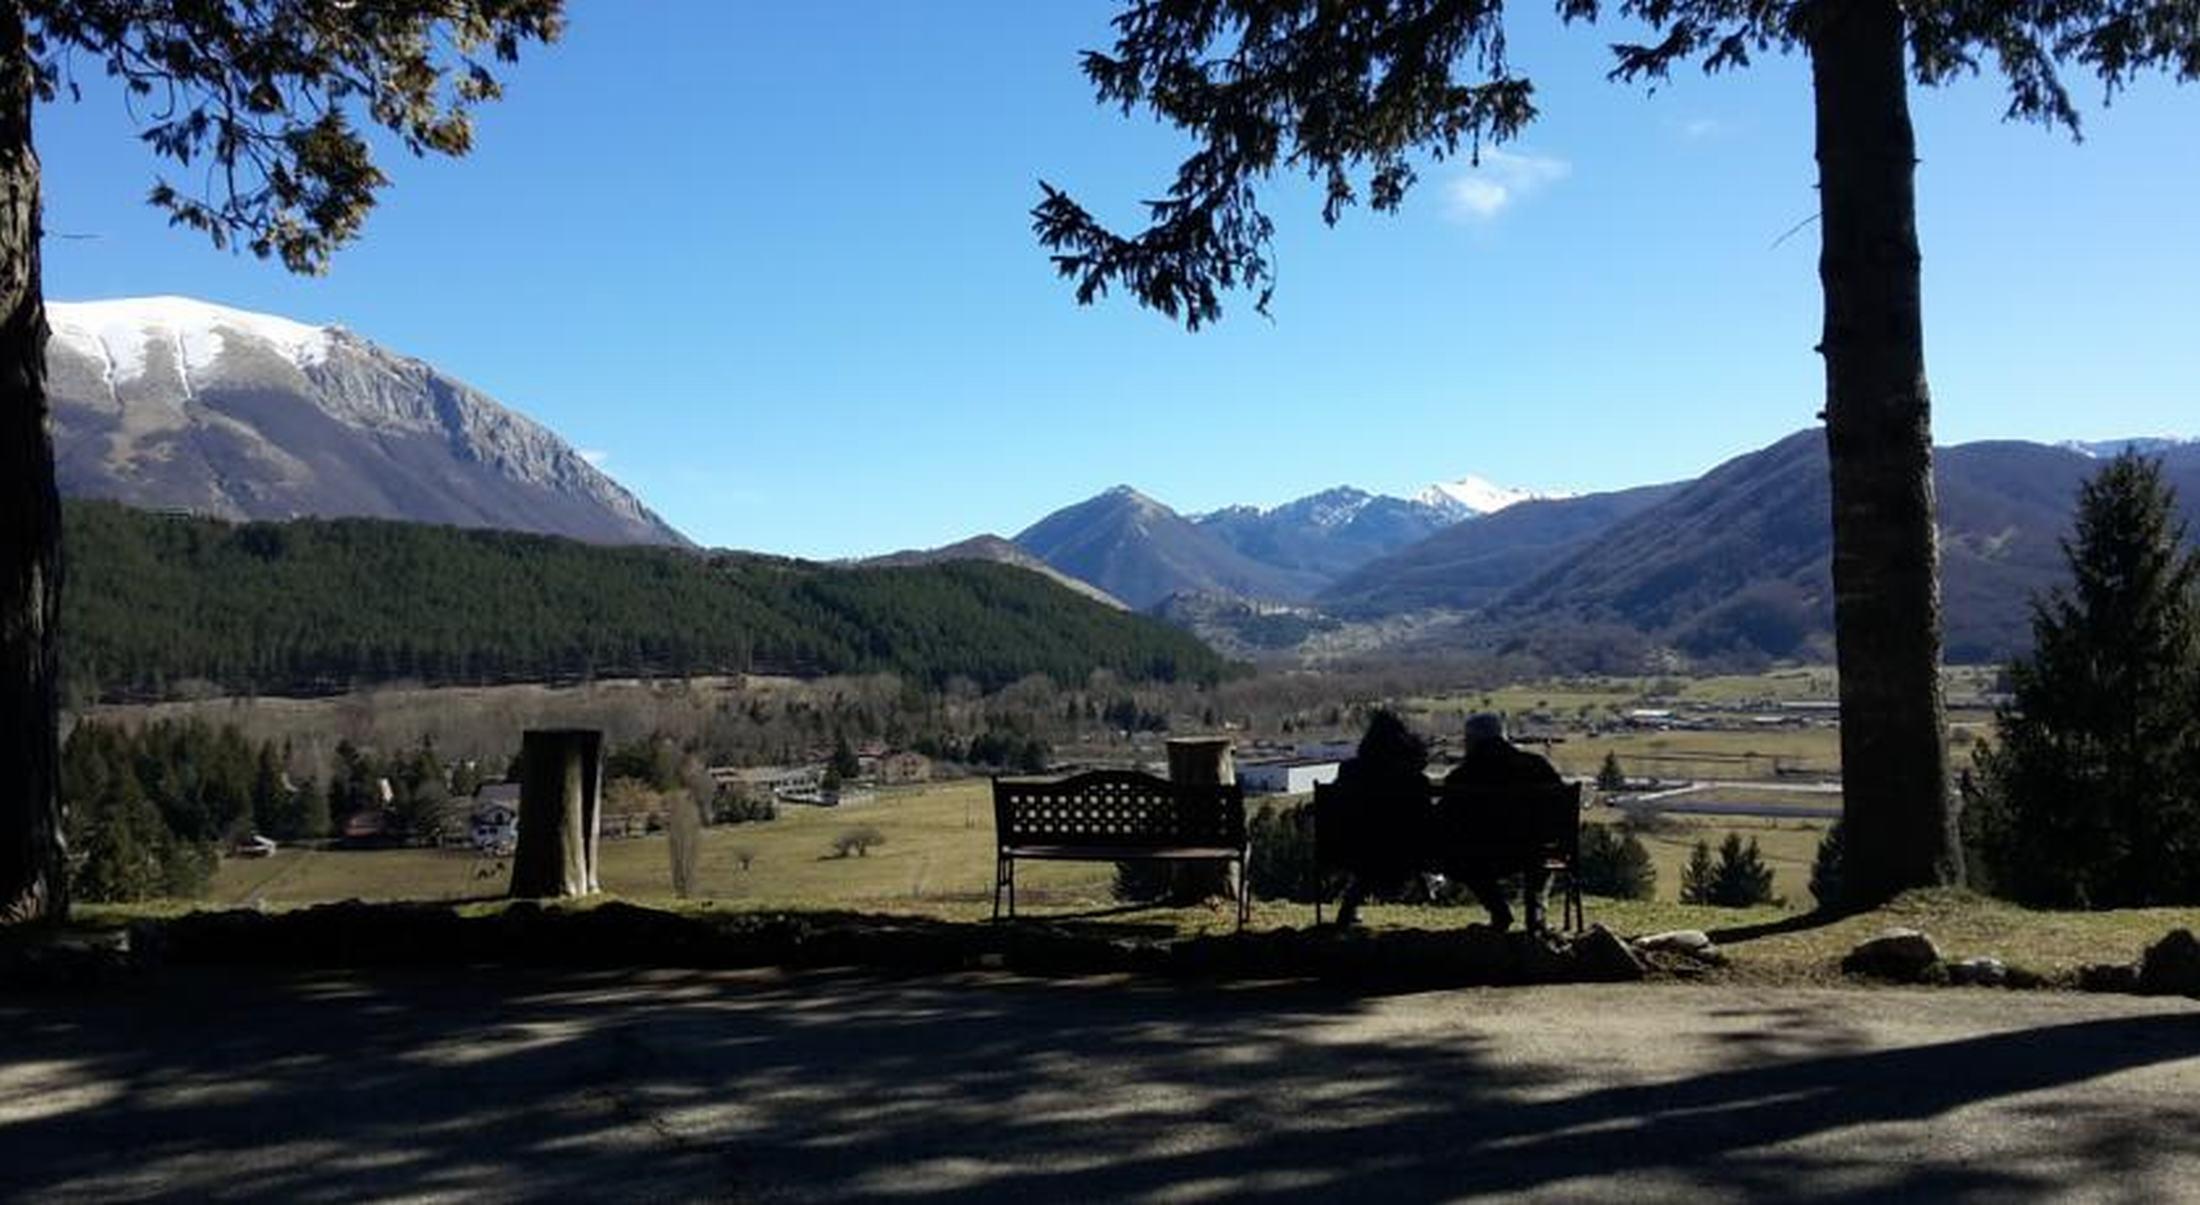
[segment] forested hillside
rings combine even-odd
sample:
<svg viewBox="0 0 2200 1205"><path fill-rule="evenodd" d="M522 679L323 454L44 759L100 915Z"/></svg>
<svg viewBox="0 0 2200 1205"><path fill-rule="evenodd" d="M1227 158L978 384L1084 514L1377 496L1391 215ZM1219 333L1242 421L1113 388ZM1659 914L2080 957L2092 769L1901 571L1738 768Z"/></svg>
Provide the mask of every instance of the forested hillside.
<svg viewBox="0 0 2200 1205"><path fill-rule="evenodd" d="M63 653L72 687L81 694L147 695L194 677L232 691L311 692L407 678L430 684L574 679L587 676L758 671L809 673L892 672L934 685L959 675L990 689L1035 672L1074 682L1101 668L1135 680L1213 679L1227 666L1190 635L1089 600L1022 569L978 562L886 569L848 569L742 554L698 554L667 548L593 546L557 538L354 519L241 524L150 514L108 502L67 504Z"/></svg>

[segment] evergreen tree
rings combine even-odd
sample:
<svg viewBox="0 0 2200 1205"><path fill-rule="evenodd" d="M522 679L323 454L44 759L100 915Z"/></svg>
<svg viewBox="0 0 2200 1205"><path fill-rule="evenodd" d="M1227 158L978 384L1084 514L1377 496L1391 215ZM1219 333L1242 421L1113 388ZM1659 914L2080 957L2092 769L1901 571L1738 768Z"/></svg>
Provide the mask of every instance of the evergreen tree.
<svg viewBox="0 0 2200 1205"><path fill-rule="evenodd" d="M1614 899L1647 900L1655 897L1656 871L1646 847L1633 833L1602 824L1587 824L1581 830L1579 857L1579 878L1581 889L1586 893Z"/></svg>
<svg viewBox="0 0 2200 1205"><path fill-rule="evenodd" d="M1905 888L1960 881L1964 870L1948 773L1941 680L1940 603L1914 180L1917 152L1907 104L1910 81L1933 86L1992 62L2008 77L2011 115L2077 129L2079 118L2059 74L2071 66L2097 75L2111 93L2145 70L2200 79L2200 0L2093 0L2087 3L1906 3L1894 0L1558 0L1567 20L1595 20L1607 11L1648 24L1656 41L1616 46L1615 78L1659 81L1678 63L1698 61L1709 71L1747 67L1762 51L1802 52L1812 64L1819 187L1827 439L1832 481L1833 568L1851 903L1869 907ZM1221 293L1243 287L1265 313L1274 288L1270 220L1259 206L1259 187L1279 169L1305 172L1320 185L1326 222L1363 197L1379 212L1398 209L1416 178L1414 154L1440 157L1511 140L1536 116L1532 83L1508 64L1503 2L1447 3L1436 0L1215 0L1205 3L1132 3L1116 18L1113 50L1085 53L1082 66L1104 105L1149 111L1187 132L1196 143L1162 198L1145 203L1146 228L1127 235L1111 231L1068 195L1044 183L1033 226L1082 304L1116 288L1196 329L1221 317Z"/></svg>
<svg viewBox="0 0 2200 1205"><path fill-rule="evenodd" d="M1844 902L1841 889L1842 867L1844 859L1842 825L1837 820L1820 840L1814 857L1809 887L1820 911L1832 911L1841 908Z"/></svg>
<svg viewBox="0 0 2200 1205"><path fill-rule="evenodd" d="M160 181L149 197L177 223L301 271L316 271L357 232L386 180L355 117L362 115L414 154L463 155L471 145L470 109L501 94L485 58L514 61L523 42L552 40L561 30L560 0L379 0L371 4L317 0L206 0L200 3L111 3L104 0L6 0L0 3L0 213L0 775L10 786L0 793L0 924L62 920L68 900L58 776L60 517L45 382L45 323L40 260L42 180L33 141L34 107L70 92L79 57L120 81L145 116L144 145L211 191L202 197Z"/></svg>
<svg viewBox="0 0 2200 1205"><path fill-rule="evenodd" d="M2032 905L2101 908L2200 902L2200 699L2200 555L2190 551L2158 464L2126 451L2081 489L2073 535L2064 545L2072 583L2034 602L2033 652L2009 665L2011 699L1997 712L1998 741L1975 752L1978 782L1970 827L1992 889Z"/></svg>
<svg viewBox="0 0 2200 1205"><path fill-rule="evenodd" d="M1773 871L1763 861L1757 840L1752 836L1745 845L1738 833L1729 832L1721 845L1706 902L1725 907L1747 907L1780 902L1772 895Z"/></svg>
<svg viewBox="0 0 2200 1205"><path fill-rule="evenodd" d="M1595 784L1600 791L1613 792L1624 790L1626 786L1626 777L1615 751L1608 750L1596 777Z"/></svg>
<svg viewBox="0 0 2200 1205"><path fill-rule="evenodd" d="M328 837L333 831L327 790L320 784L309 778L300 784L296 793L295 828L289 839L306 839Z"/></svg>
<svg viewBox="0 0 2200 1205"><path fill-rule="evenodd" d="M296 836L295 792L289 788L276 747L270 742L261 746L256 762L251 792L251 811L253 828L259 833L282 841Z"/></svg>
<svg viewBox="0 0 2200 1205"><path fill-rule="evenodd" d="M829 770L839 782L853 781L860 774L860 762L855 752L844 735L838 735L829 762Z"/></svg>
<svg viewBox="0 0 2200 1205"><path fill-rule="evenodd" d="M1684 867L1680 891L1680 902L1688 904L1712 904L1716 880L1711 848L1706 840L1699 839L1692 848L1689 860Z"/></svg>

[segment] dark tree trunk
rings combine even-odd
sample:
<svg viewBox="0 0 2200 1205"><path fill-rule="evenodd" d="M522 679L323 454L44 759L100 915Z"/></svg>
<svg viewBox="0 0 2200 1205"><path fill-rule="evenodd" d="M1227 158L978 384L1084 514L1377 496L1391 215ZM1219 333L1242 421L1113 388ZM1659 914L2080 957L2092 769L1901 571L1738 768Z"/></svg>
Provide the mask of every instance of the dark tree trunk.
<svg viewBox="0 0 2200 1205"><path fill-rule="evenodd" d="M1895 0L1828 0L1816 7L1812 45L1823 242L1820 269L1825 301L1824 338L1828 391L1825 415L1832 486L1833 570L1844 792L1844 896L1851 907L1869 907L1906 888L1960 882L1963 864L1948 773L1940 669L1940 608L1929 399L1925 372L1914 190L1915 142L1908 111L1903 16Z"/></svg>
<svg viewBox="0 0 2200 1205"><path fill-rule="evenodd" d="M66 868L57 785L58 653L56 639L61 573L59 511L45 387L44 352L46 329L40 273L40 167L32 143L33 77L22 10L11 0L0 2L0 590L0 781L0 924L57 921L67 916Z"/></svg>
<svg viewBox="0 0 2200 1205"><path fill-rule="evenodd" d="M588 895L598 890L597 866L602 759L600 730L529 730L523 733L520 817L509 895L518 898L550 898Z"/></svg>

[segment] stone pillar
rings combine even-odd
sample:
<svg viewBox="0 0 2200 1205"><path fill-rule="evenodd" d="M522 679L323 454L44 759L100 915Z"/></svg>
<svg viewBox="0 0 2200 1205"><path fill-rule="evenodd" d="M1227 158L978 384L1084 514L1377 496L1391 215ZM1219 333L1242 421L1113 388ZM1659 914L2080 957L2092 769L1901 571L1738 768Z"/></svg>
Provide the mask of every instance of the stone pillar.
<svg viewBox="0 0 2200 1205"><path fill-rule="evenodd" d="M1187 737L1169 739L1166 744L1170 781L1192 784L1235 784L1234 742L1228 737ZM1236 899L1241 886L1237 881L1236 866L1190 862L1177 867L1173 875L1170 896L1174 903L1193 903L1219 896Z"/></svg>
<svg viewBox="0 0 2200 1205"><path fill-rule="evenodd" d="M1232 739L1225 737L1186 737L1169 739L1166 743L1169 776L1172 781L1199 784L1234 784L1236 780Z"/></svg>
<svg viewBox="0 0 2200 1205"><path fill-rule="evenodd" d="M518 840L509 895L520 899L582 896L600 890L597 876L602 760L602 733L596 729L527 730L523 735L521 797Z"/></svg>

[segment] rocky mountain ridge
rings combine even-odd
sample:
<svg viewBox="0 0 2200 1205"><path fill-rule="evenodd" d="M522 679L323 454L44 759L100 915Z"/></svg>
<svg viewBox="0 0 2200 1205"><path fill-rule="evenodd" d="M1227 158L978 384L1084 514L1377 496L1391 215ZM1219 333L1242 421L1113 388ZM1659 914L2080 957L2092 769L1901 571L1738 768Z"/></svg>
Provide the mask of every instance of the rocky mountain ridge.
<svg viewBox="0 0 2200 1205"><path fill-rule="evenodd" d="M604 543L687 543L680 533L549 429L424 362L381 347L341 327L311 325L187 298L161 297L49 304L48 386L53 408L58 477L63 494L231 519L360 516L556 534Z"/></svg>

